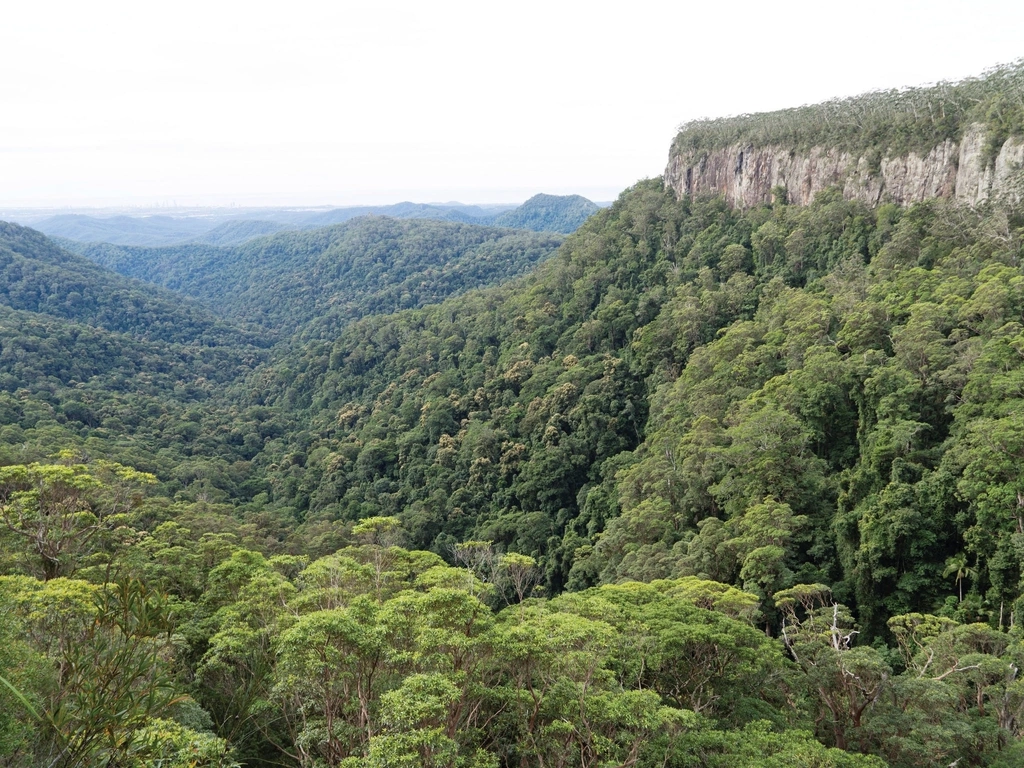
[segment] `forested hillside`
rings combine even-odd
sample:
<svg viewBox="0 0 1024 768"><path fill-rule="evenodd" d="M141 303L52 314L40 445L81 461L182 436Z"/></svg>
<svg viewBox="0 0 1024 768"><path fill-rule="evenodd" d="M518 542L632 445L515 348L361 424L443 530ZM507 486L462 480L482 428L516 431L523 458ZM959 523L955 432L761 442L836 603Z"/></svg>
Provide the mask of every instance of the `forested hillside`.
<svg viewBox="0 0 1024 768"><path fill-rule="evenodd" d="M528 200L517 208L500 214L493 222L496 226L520 228L541 232L558 232L568 234L576 230L588 218L598 210L598 205L579 195L561 196L538 194Z"/></svg>
<svg viewBox="0 0 1024 768"><path fill-rule="evenodd" d="M213 312L170 292L127 279L99 268L88 260L60 249L35 230L0 222L0 303L13 309L43 313L150 340L217 345L267 344L259 335L244 332L216 317Z"/></svg>
<svg viewBox="0 0 1024 768"><path fill-rule="evenodd" d="M476 206L452 205L436 205L406 202L383 206L354 206L334 209L307 217L301 223L304 228L313 227L321 227L345 222L361 216L385 216L390 218L411 219L425 219L466 223L491 224L494 216L486 210Z"/></svg>
<svg viewBox="0 0 1024 768"><path fill-rule="evenodd" d="M161 476L160 491L170 497L181 491L189 498L245 498L258 492L262 482L245 463L263 443L260 430L266 435L282 435L284 427L264 411L221 406L220 394L269 360L269 338L229 324L196 303L172 293L106 271L80 257L57 248L39 233L14 225L0 224L0 269L5 277L0 292L0 464L15 464L43 460L64 449L126 463ZM247 426L257 434L242 437Z"/></svg>
<svg viewBox="0 0 1024 768"><path fill-rule="evenodd" d="M282 233L235 248L93 249L90 257L166 287L148 288L61 251L33 231L4 225L0 261L5 273L0 322L0 765L27 766L542 767L1020 766L1024 761L1024 302L1024 204L1008 195L971 208L949 200L871 207L830 188L803 207L785 201L733 209L720 198L678 196L657 179L639 183L560 244L545 236L453 224L369 218L309 233ZM221 320L169 288L210 303Z"/></svg>
<svg viewBox="0 0 1024 768"><path fill-rule="evenodd" d="M550 589L620 580L705 573L697 555L741 536L738 521L716 530L770 497L800 518L774 568L803 582L828 582L843 600L883 621L895 612L937 610L957 585L942 573L982 511L960 476L980 452L1001 450L975 444L981 435L1011 423L1015 400L991 392L994 359L1008 359L1019 320L1017 224L1004 213L983 214L934 205L873 210L828 195L809 208L780 207L739 214L713 201L675 201L654 182L638 187L566 245L559 257L522 284L451 300L440 307L358 322L332 344L312 345L289 361L277 398L308 405L315 434L291 501L303 515L356 519L367 514L398 514L426 547L438 539L488 538L542 559ZM998 594L990 593L984 563L1002 546L992 530L987 548L967 549L978 566L977 599L1008 621L1018 589L1015 560ZM742 584L743 557L733 565L719 560L713 575ZM904 543L893 535L893 524L914 532Z"/></svg>
<svg viewBox="0 0 1024 768"><path fill-rule="evenodd" d="M314 320L317 334L336 332L346 323L358 318L436 302L458 292L491 284L526 272L553 253L563 239L559 236L436 221L364 217L339 225L301 232L286 232L231 248L191 245L156 249L98 244L72 246L88 258L120 273L162 285L204 302L227 317L259 324L272 331L293 332Z"/></svg>

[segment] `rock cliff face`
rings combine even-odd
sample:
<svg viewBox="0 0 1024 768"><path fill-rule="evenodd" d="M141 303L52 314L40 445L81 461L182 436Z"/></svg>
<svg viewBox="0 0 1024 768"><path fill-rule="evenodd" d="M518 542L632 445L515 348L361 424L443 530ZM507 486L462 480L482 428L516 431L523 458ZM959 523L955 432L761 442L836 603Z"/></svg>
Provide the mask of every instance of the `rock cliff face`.
<svg viewBox="0 0 1024 768"><path fill-rule="evenodd" d="M985 164L983 157L985 131L983 125L973 124L958 143L947 140L922 156L912 152L904 156L884 157L872 163L868 158L821 146L800 153L778 145L758 147L737 144L708 152L672 153L666 170L665 183L679 195L721 194L732 205L746 207L771 202L774 188L785 187L789 202L801 205L810 203L815 194L829 187L840 186L846 199L856 199L873 205L888 202L905 205L935 197L945 197L976 204L1007 188L1009 181L1018 175L1024 162L1024 139L1011 138L1005 142L993 164Z"/></svg>

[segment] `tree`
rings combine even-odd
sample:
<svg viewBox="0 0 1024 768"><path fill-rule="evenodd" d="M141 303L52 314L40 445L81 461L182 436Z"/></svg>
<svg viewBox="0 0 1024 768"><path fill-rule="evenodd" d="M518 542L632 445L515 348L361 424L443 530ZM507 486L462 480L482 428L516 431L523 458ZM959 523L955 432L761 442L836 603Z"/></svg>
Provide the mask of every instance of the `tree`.
<svg viewBox="0 0 1024 768"><path fill-rule="evenodd" d="M863 726L869 709L883 698L891 686L892 670L878 651L870 647L855 647L853 641L858 632L846 607L833 602L829 605L830 589L819 584L809 585L800 584L775 594L776 604L784 614L782 637L792 657L805 674L807 688L819 701L823 713L827 712L833 743L840 749L858 748L867 752L868 742Z"/></svg>
<svg viewBox="0 0 1024 768"><path fill-rule="evenodd" d="M477 583L487 583L493 580L496 565L499 561L499 556L492 542L471 540L454 544L452 548L452 556L455 562L465 566L469 575L468 585L472 586Z"/></svg>
<svg viewBox="0 0 1024 768"><path fill-rule="evenodd" d="M99 587L59 577L44 583L25 578L5 584L8 599L14 603L31 641L52 666L54 676L29 711L44 737L36 747L37 764L65 768L87 765L125 765L150 755L156 744L143 733L154 717L165 715L178 698L172 676L172 623L167 599L134 580Z"/></svg>
<svg viewBox="0 0 1024 768"><path fill-rule="evenodd" d="M392 575L389 570L395 562L397 545L402 542L406 535L397 517L376 517L361 519L353 528L353 534L362 543L357 551L368 560L373 570L375 587L379 600L383 600L384 590Z"/></svg>
<svg viewBox="0 0 1024 768"><path fill-rule="evenodd" d="M730 521L728 525L738 535L727 542L727 547L735 552L740 568L740 577L748 591L760 591L770 599L775 591L791 582L792 574L786 564L789 555L788 548L795 533L808 522L806 516L794 514L790 506L767 495L762 502L751 507L741 516Z"/></svg>
<svg viewBox="0 0 1024 768"><path fill-rule="evenodd" d="M448 676L437 673L410 675L403 680L400 687L381 696L381 730L370 739L368 757L360 764L366 768L497 768L497 758L481 749L469 750L469 756L460 755L460 746L447 727L452 709L462 697L462 691Z"/></svg>
<svg viewBox="0 0 1024 768"><path fill-rule="evenodd" d="M81 557L88 552L99 535L123 520L119 517L138 503L141 486L157 482L153 475L111 462L99 461L90 465L69 463L17 465L0 468L0 519L11 534L22 541L32 555L45 580L74 574ZM70 463L71 455L65 454L61 456Z"/></svg>
<svg viewBox="0 0 1024 768"><path fill-rule="evenodd" d="M275 690L289 720L293 721L293 748L287 751L304 766L311 766L321 759L332 765L349 756L363 754L375 730L370 711L379 693L381 667L385 651L385 629L379 621L376 607L364 601L356 610L334 609L315 612L303 617L281 635L278 644L277 682Z"/></svg>
<svg viewBox="0 0 1024 768"><path fill-rule="evenodd" d="M963 580L967 578L977 578L977 569L967 565L967 555L964 551L946 559L945 567L942 573L944 578L954 575L957 584L959 601L963 602Z"/></svg>
<svg viewBox="0 0 1024 768"><path fill-rule="evenodd" d="M535 560L531 557L517 553L508 553L501 556L498 561L497 577L499 585L510 588L514 593L517 603L521 604L528 595L534 585L539 581L540 573Z"/></svg>

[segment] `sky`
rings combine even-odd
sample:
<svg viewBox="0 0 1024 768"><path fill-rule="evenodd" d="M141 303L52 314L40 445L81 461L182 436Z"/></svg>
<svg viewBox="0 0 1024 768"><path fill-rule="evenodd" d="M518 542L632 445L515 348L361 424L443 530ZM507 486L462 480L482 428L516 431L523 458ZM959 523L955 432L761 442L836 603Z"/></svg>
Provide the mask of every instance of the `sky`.
<svg viewBox="0 0 1024 768"><path fill-rule="evenodd" d="M631 0L624 3L519 0L513 3L383 0L352 2L182 0L61 2L36 0L6 4L0 43L0 207L207 206L303 206L458 201L469 203L519 202L538 192L611 200L635 181L661 174L677 127L688 120L783 108L873 90L960 79L1024 57L1024 4L1018 0L909 0L708 2Z"/></svg>

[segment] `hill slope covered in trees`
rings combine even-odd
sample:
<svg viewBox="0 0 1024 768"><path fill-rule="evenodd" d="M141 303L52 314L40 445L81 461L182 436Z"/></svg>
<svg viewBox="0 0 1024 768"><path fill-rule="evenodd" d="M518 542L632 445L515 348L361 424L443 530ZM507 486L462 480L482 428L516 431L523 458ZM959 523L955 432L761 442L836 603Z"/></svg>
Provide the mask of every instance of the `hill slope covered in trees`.
<svg viewBox="0 0 1024 768"><path fill-rule="evenodd" d="M516 209L502 213L492 222L497 226L520 228L541 232L558 232L568 234L574 231L590 216L598 210L598 205L579 195L561 196L538 194L528 200Z"/></svg>
<svg viewBox="0 0 1024 768"><path fill-rule="evenodd" d="M563 240L560 236L437 221L364 217L342 224L309 231L280 233L232 248L192 245L155 249L97 244L77 246L77 250L88 258L115 271L171 288L204 302L226 316L255 323L277 332L292 332L315 319L319 333L327 333L356 318L436 302L455 293L500 281L523 273L550 255Z"/></svg>
<svg viewBox="0 0 1024 768"><path fill-rule="evenodd" d="M267 248L273 264L230 311L251 319L265 302L264 330L279 337L312 322L267 358L230 322L199 320L186 338L117 324L129 305L185 313L117 287L100 309L66 300L78 262L27 230L10 230L8 307L0 315L2 354L25 369L5 368L0 452L0 754L11 766L100 764L197 766L549 766L1018 766L1024 759L1024 561L1024 206L1011 197L968 208L946 200L874 207L827 189L805 207L777 199L737 210L719 198L679 197L657 179L640 183L591 218L533 271L492 287L415 293L412 308L386 313L397 271L367 272L365 284L384 293L379 313L326 314L304 275L328 252L372 266L376 247L394 254L418 226L373 219L308 235L282 234L239 249L222 267L213 263L228 249L197 250L179 265L131 250L105 252L135 269L165 269L163 282L190 281L189 264L212 270L192 288L225 305L231 297L211 276L242 280ZM349 277L328 270L321 285L337 291ZM275 248L305 243L289 263ZM456 224L432 231L468 237Z"/></svg>
<svg viewBox="0 0 1024 768"><path fill-rule="evenodd" d="M245 333L219 319L210 311L171 292L128 279L99 268L89 260L60 249L37 231L15 225L0 222L0 302L13 309L37 312L84 322L110 330L159 341L225 345L261 344L259 336Z"/></svg>
<svg viewBox="0 0 1024 768"><path fill-rule="evenodd" d="M1012 665L1022 567L1015 553L1020 401L1014 386L1020 362L1021 214L1004 210L967 211L943 203L874 209L827 194L808 208L782 206L738 213L714 201L676 201L654 181L632 191L573 237L558 257L522 283L450 300L441 306L356 322L332 344L309 345L269 386L270 395L307 410L312 441L297 448L302 466L274 469L276 500L293 507L302 531L321 531L333 521L384 515L401 519L416 545L446 554L458 541L485 540L536 559L550 593L633 579L696 577L730 583L758 596L763 628L778 634L798 589L809 609L834 600L852 609L836 631L856 618L863 641L848 653L876 670L871 696L895 696L918 672L868 644L901 642L907 627L934 621L934 633L980 623L1008 643L997 664ZM892 765L917 765L878 706L853 719L833 711L826 742L883 754ZM931 734L943 758L962 753L957 736ZM928 694L954 696L965 675L953 682ZM1005 696L974 681L971 696ZM995 755L971 758L992 765Z"/></svg>
<svg viewBox="0 0 1024 768"><path fill-rule="evenodd" d="M0 399L3 405L0 446L6 461L43 459L63 448L77 448L159 471L168 482L193 452L202 453L192 438L207 446L228 441L216 436L230 418L210 405L214 395L230 384L236 383L269 359L272 337L227 322L197 303L172 292L111 273L80 257L58 248L36 231L0 222ZM209 460L240 460L244 456L229 449L211 449Z"/></svg>

